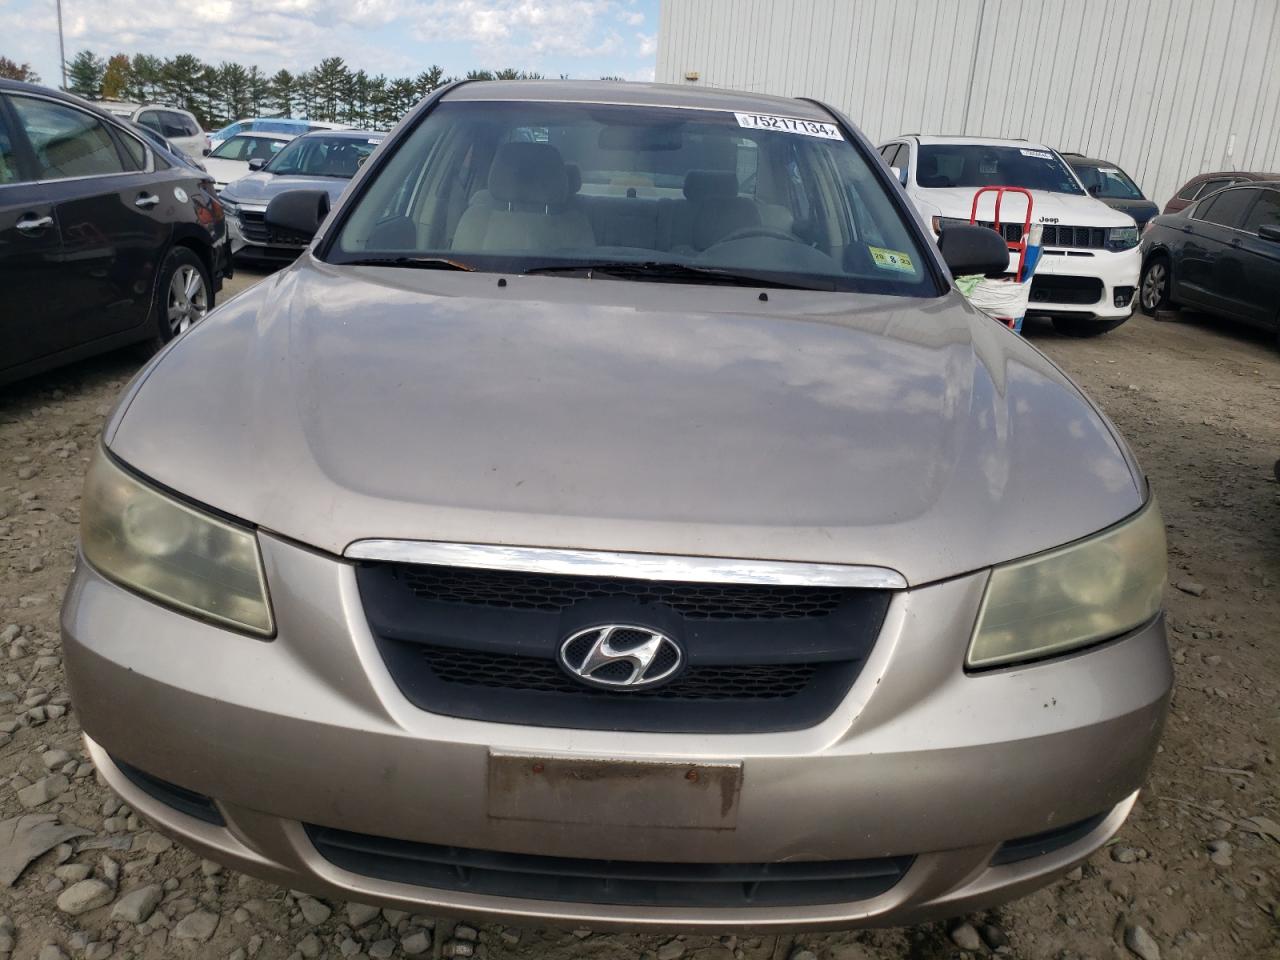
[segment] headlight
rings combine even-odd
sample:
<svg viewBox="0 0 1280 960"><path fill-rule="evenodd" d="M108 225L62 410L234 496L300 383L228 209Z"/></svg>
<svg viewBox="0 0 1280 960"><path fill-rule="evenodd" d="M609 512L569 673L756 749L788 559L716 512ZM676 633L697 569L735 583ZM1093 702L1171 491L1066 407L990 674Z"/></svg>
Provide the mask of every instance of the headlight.
<svg viewBox="0 0 1280 960"><path fill-rule="evenodd" d="M995 568L991 573L966 662L971 669L1048 657L1124 634L1151 620L1161 609L1167 562L1164 526L1154 497L1137 515L1100 534L1058 550Z"/></svg>
<svg viewBox="0 0 1280 960"><path fill-rule="evenodd" d="M271 636L274 630L263 568L254 532L193 508L162 493L118 468L100 448L89 467L82 504L81 541L85 559L106 577L149 598L189 614L261 636Z"/></svg>
<svg viewBox="0 0 1280 960"><path fill-rule="evenodd" d="M239 212L239 208L237 204L222 198L219 198L225 213L229 217L238 217Z"/></svg>
<svg viewBox="0 0 1280 960"><path fill-rule="evenodd" d="M1107 248L1113 251L1122 251L1136 247L1140 239L1136 225L1131 227L1114 227L1108 229Z"/></svg>

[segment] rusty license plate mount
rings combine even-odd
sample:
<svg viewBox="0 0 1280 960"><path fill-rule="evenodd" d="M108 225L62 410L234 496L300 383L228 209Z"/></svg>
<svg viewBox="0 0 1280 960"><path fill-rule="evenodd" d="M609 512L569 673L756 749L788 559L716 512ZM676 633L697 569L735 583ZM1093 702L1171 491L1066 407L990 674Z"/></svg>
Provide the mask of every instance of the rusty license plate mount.
<svg viewBox="0 0 1280 960"><path fill-rule="evenodd" d="M742 762L639 761L624 759L551 757L493 750L489 751L487 813L495 819L608 826L730 830L736 828L743 775Z"/></svg>

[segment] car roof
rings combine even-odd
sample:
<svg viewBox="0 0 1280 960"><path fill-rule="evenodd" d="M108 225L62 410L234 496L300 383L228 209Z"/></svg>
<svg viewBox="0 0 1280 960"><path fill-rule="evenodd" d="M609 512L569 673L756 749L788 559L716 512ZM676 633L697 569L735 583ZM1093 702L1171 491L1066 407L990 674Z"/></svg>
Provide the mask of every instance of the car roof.
<svg viewBox="0 0 1280 960"><path fill-rule="evenodd" d="M330 139L334 138L360 140L375 137L385 137L388 132L379 130L331 129L318 129L301 135L293 139L325 138Z"/></svg>
<svg viewBox="0 0 1280 960"><path fill-rule="evenodd" d="M175 106L157 103L144 103L137 106L137 111L146 110L166 110L194 116L191 112L182 107Z"/></svg>
<svg viewBox="0 0 1280 960"><path fill-rule="evenodd" d="M1215 172L1203 173L1190 178L1187 183L1202 180L1230 177L1260 181L1280 180L1280 173L1241 171L1219 171Z"/></svg>
<svg viewBox="0 0 1280 960"><path fill-rule="evenodd" d="M916 138L921 145L942 145L949 144L1020 148L1047 151L1052 149L1045 145L1021 139L967 136L927 135L914 134L908 135Z"/></svg>
<svg viewBox="0 0 1280 960"><path fill-rule="evenodd" d="M832 118L830 113L816 104L796 99L718 88L703 88L681 85L611 81L533 80L529 81L465 81L447 89L443 96L448 101L524 101L609 104L765 113L829 122Z"/></svg>

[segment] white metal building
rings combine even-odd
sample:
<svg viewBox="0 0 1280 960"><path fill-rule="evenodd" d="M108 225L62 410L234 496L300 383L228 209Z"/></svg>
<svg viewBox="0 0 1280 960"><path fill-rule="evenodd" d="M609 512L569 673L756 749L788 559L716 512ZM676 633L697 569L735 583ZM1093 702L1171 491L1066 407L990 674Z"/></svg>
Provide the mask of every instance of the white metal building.
<svg viewBox="0 0 1280 960"><path fill-rule="evenodd" d="M959 134L1023 138L1119 163L1160 206L1191 176L1209 170L1280 170L1280 0L663 0L656 70L657 80L819 98L841 108L874 142L907 133Z"/></svg>

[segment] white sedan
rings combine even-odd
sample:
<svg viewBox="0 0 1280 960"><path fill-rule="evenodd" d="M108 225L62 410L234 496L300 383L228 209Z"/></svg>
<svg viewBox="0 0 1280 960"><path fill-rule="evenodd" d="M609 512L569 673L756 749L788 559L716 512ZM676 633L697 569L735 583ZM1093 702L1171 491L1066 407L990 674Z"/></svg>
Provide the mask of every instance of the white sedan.
<svg viewBox="0 0 1280 960"><path fill-rule="evenodd" d="M236 135L220 144L204 161L208 171L214 177L216 190L220 191L229 183L246 175L274 157L293 137L287 133L249 132ZM252 166L251 162L256 160L262 163Z"/></svg>

